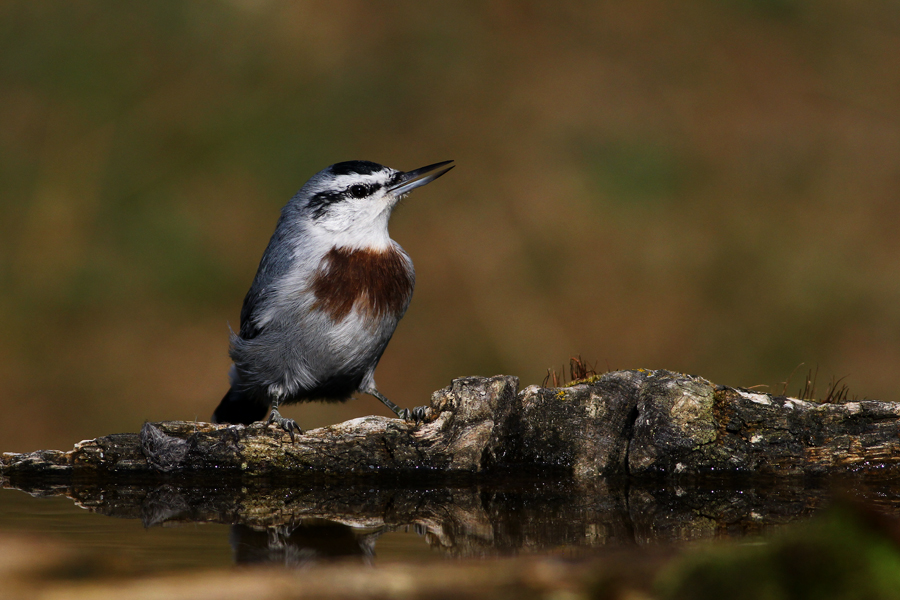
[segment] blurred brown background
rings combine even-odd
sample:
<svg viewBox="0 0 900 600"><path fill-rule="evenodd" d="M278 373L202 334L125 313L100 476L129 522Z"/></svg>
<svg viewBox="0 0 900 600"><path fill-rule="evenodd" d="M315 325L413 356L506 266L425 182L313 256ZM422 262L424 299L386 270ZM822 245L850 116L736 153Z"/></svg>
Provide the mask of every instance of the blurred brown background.
<svg viewBox="0 0 900 600"><path fill-rule="evenodd" d="M207 419L226 389L228 323L236 328L242 299L282 206L310 175L336 161L364 158L406 170L449 158L459 165L450 175L410 196L394 215L390 230L415 261L418 277L414 299L376 373L381 391L403 406L419 405L454 376L508 373L531 385L578 353L599 369L668 368L736 386L780 385L800 363L788 391L796 394L807 368L819 367L819 386L846 374L852 395L898 401L896 368L900 362L900 4L894 1L750 0L675 2L277 2L262 0L127 3L90 1L42 3L25 1L0 5L0 452L69 447L82 438L137 429L146 420ZM365 396L342 406L308 405L286 411L308 427L387 410Z"/></svg>

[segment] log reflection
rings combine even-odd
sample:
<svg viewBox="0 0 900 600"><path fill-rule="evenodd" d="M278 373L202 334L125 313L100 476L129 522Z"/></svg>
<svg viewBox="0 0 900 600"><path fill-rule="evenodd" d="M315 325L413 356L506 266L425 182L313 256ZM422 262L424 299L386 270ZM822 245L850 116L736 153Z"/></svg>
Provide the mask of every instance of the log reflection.
<svg viewBox="0 0 900 600"><path fill-rule="evenodd" d="M18 482L16 487L34 495L65 495L90 511L114 517L138 519L147 527L178 523L219 523L232 525L231 544L236 563L271 562L294 567L339 557L368 562L375 554L376 541L382 533L415 528L428 546L448 556L489 556L544 552L579 553L608 547L660 545L713 537L737 537L759 533L809 515L827 503L832 491L809 481L707 483L683 488L677 485L627 482L582 487L570 482L509 481L490 486L483 485L428 489L380 488L323 483L313 487L240 482L209 485L174 480L156 487L143 485L82 484L51 486ZM893 514L900 512L900 502L885 499L898 497L873 487L856 491L881 504L880 509Z"/></svg>

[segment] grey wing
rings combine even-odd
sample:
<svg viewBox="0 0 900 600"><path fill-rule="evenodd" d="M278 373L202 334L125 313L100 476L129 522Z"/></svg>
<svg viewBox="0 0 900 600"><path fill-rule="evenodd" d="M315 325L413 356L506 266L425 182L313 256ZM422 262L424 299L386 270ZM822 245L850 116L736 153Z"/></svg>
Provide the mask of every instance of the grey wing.
<svg viewBox="0 0 900 600"><path fill-rule="evenodd" d="M258 326L259 313L266 305L268 300L274 292L274 284L287 273L290 267L290 263L283 240L283 230L280 220L278 225L261 260L254 280L244 299L240 316L240 330L239 337L245 340L249 340L256 337L264 330L264 326Z"/></svg>
<svg viewBox="0 0 900 600"><path fill-rule="evenodd" d="M257 306L261 304L266 295L266 286L264 282L258 285L259 277L259 271L253 284L244 299L241 311L239 337L245 340L249 340L257 337L263 328L257 326L252 317Z"/></svg>

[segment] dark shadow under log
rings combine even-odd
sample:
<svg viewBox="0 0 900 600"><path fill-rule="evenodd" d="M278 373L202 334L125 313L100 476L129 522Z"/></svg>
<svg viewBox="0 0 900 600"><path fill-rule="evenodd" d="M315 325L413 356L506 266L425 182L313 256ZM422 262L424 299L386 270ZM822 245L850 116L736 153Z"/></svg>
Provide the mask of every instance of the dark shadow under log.
<svg viewBox="0 0 900 600"><path fill-rule="evenodd" d="M519 392L517 378L508 376L460 378L433 394L425 422L418 425L384 417L366 417L306 432L292 441L287 433L265 425L227 426L193 422L165 422L146 425L141 433L111 435L79 443L72 451L42 451L25 454L4 454L0 460L0 476L8 483L32 476L87 480L183 477L295 478L378 478L384 481L471 480L498 474L553 473L583 484L611 478L678 477L745 474L772 477L837 474L875 478L900 472L900 404L874 401L821 404L715 385L704 379L665 371L634 370L607 373L591 382L564 388L527 387Z"/></svg>

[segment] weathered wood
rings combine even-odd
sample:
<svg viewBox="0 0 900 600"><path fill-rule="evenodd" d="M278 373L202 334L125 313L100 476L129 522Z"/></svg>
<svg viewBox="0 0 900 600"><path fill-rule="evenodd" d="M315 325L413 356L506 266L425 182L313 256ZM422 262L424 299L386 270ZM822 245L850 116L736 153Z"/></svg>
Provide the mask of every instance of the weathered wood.
<svg viewBox="0 0 900 600"><path fill-rule="evenodd" d="M0 460L0 475L8 479L38 475L56 477L158 477L168 473L198 476L283 477L302 478L323 477L436 478L474 477L501 472L555 471L582 483L610 477L685 476L748 474L780 477L829 474L884 475L900 473L900 404L874 401L821 404L715 385L702 378L662 371L633 370L607 373L591 382L564 388L527 387L519 392L516 377L462 378L433 394L425 422L418 425L382 417L366 417L306 432L295 439L271 425L229 426L188 422L166 422L146 425L140 434L117 434L78 443L70 452L43 451L26 454L4 454Z"/></svg>

